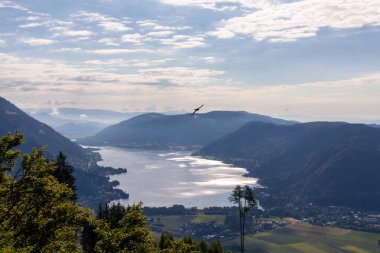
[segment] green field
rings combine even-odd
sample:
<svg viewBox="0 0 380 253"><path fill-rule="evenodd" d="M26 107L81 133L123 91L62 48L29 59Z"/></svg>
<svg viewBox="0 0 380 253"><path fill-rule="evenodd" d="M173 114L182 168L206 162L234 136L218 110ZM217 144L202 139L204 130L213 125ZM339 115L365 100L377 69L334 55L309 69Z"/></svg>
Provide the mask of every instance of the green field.
<svg viewBox="0 0 380 253"><path fill-rule="evenodd" d="M306 232L295 229L282 228L275 231L262 233L255 235L248 235L246 238L246 252L265 253L273 252L276 253L336 253L340 252L355 253L380 253L380 248L378 245L378 241L380 238L380 234L357 232L352 231L342 236L334 236L321 233ZM238 243L237 238L236 240L224 242L223 245L229 247Z"/></svg>
<svg viewBox="0 0 380 253"><path fill-rule="evenodd" d="M380 240L380 234L351 231L347 231L343 234L339 233L339 229L336 229L337 235L331 235L331 228L326 228L307 225L316 231L305 231L305 224L299 222L300 226L295 225L295 224L269 232L265 232L246 236L246 252L263 253L340 253L380 253L380 246L378 246L378 240ZM224 223L224 215L211 215L197 214L199 215L177 216L153 216L153 227L159 224L159 228L163 231L167 231L171 232L188 222L207 222L214 221L220 223ZM238 238L228 241L222 241L222 244L235 252L239 252L238 247L239 239ZM158 239L161 233L153 232L153 235Z"/></svg>

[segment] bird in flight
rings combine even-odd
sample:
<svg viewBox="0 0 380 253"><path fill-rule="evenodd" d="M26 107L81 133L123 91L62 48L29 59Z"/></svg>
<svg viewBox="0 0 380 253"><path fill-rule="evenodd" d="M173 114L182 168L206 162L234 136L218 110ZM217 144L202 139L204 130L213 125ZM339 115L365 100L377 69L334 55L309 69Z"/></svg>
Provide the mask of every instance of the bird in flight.
<svg viewBox="0 0 380 253"><path fill-rule="evenodd" d="M201 106L195 109L194 108L194 112L189 116L192 116L201 109L204 105L201 105Z"/></svg>

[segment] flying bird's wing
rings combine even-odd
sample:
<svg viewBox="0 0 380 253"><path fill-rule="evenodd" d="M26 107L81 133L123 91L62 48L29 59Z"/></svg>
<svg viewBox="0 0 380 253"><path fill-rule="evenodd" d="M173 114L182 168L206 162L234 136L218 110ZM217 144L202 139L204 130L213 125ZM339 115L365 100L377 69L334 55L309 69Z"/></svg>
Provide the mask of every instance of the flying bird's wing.
<svg viewBox="0 0 380 253"><path fill-rule="evenodd" d="M202 108L204 105L203 104L199 107L194 109L194 112L189 116L192 116L197 112L201 109L199 108Z"/></svg>

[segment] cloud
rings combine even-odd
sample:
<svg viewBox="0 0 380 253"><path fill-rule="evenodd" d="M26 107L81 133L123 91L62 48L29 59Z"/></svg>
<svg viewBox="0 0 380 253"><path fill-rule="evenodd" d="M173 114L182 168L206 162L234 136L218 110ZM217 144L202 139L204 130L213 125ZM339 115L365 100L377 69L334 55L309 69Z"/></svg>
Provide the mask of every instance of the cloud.
<svg viewBox="0 0 380 253"><path fill-rule="evenodd" d="M121 45L115 40L117 39L111 38L103 38L98 41L98 42L102 44L104 44L110 46L117 46Z"/></svg>
<svg viewBox="0 0 380 253"><path fill-rule="evenodd" d="M61 31L54 34L54 36L60 36L77 37L86 37L93 35L93 32L88 30L72 30L68 28L64 27L64 29L61 29Z"/></svg>
<svg viewBox="0 0 380 253"><path fill-rule="evenodd" d="M210 63L210 64L223 62L224 60L225 59L211 56L201 57L192 56L188 58L190 58L190 60L191 60L203 62Z"/></svg>
<svg viewBox="0 0 380 253"><path fill-rule="evenodd" d="M275 0L183 0L179 1L175 0L161 0L161 3L174 6L184 6L201 8L213 10L218 11L233 11L240 7L247 8L261 8L269 6L276 2Z"/></svg>
<svg viewBox="0 0 380 253"><path fill-rule="evenodd" d="M132 30L133 29L126 26L126 25L120 22L110 21L103 21L98 24L98 26L103 28L104 30L120 32L130 30Z"/></svg>
<svg viewBox="0 0 380 253"><path fill-rule="evenodd" d="M29 37L25 37L20 39L20 42L27 44L29 44L31 46L37 46L48 45L56 43L57 41L49 39L37 38Z"/></svg>
<svg viewBox="0 0 380 253"><path fill-rule="evenodd" d="M163 81L168 80L170 83L182 85L191 84L206 84L212 81L214 76L219 76L224 74L224 71L219 71L215 70L194 68L178 67L170 67L166 68L159 68L143 69L138 71L145 75L153 77L157 77L158 80Z"/></svg>
<svg viewBox="0 0 380 253"><path fill-rule="evenodd" d="M200 36L180 35L175 35L171 38L160 39L159 41L161 44L170 46L176 49L196 48L201 47L206 47L209 45L205 43L205 41L204 37Z"/></svg>
<svg viewBox="0 0 380 253"><path fill-rule="evenodd" d="M162 25L158 24L156 20L140 20L136 22L141 28L143 28L153 30L176 30L178 31L191 29L193 27L189 26L172 26Z"/></svg>
<svg viewBox="0 0 380 253"><path fill-rule="evenodd" d="M79 52L83 50L80 48L61 48L53 51L58 52Z"/></svg>
<svg viewBox="0 0 380 253"><path fill-rule="evenodd" d="M173 35L175 32L171 30L164 30L160 31L156 31L147 33L146 36L151 37L165 37L171 35Z"/></svg>
<svg viewBox="0 0 380 253"><path fill-rule="evenodd" d="M60 113L58 108L52 108L52 109L51 113L48 113L52 116L58 116Z"/></svg>
<svg viewBox="0 0 380 253"><path fill-rule="evenodd" d="M302 38L313 37L323 28L338 29L347 29L360 28L364 26L380 26L380 2L376 0L350 0L352 1L340 0L333 1L327 0L306 0L286 3L277 3L258 10L253 10L243 16L232 18L221 22L219 27L215 30L207 34L223 39L230 38L237 36L247 36L259 41L267 39L273 42L291 42Z"/></svg>
<svg viewBox="0 0 380 253"><path fill-rule="evenodd" d="M19 27L25 29L30 28L34 28L44 26L48 27L65 26L70 26L74 24L70 21L64 21L55 19L51 19L48 17L31 16L24 18L18 20L28 21L32 21L33 22L26 23L19 25Z"/></svg>
<svg viewBox="0 0 380 253"><path fill-rule="evenodd" d="M0 8L10 8L19 10L24 11L29 11L28 9L22 6L12 2L13 1L8 1L4 0L0 2Z"/></svg>
<svg viewBox="0 0 380 253"><path fill-rule="evenodd" d="M121 54L138 53L151 53L155 52L153 50L145 49L97 49L95 50L88 50L85 52L90 53L91 53L103 55L108 55Z"/></svg>
<svg viewBox="0 0 380 253"><path fill-rule="evenodd" d="M81 21L83 21L95 23L100 27L107 31L120 32L131 30L133 29L124 24L129 22L125 20L121 21L115 18L100 14L101 13L89 12L82 11L72 16L77 19Z"/></svg>
<svg viewBox="0 0 380 253"><path fill-rule="evenodd" d="M6 45L6 41L1 39L0 40L0 47Z"/></svg>
<svg viewBox="0 0 380 253"><path fill-rule="evenodd" d="M142 40L144 36L138 33L133 33L135 34L126 34L121 37L121 41L127 43L133 43L137 44L141 43Z"/></svg>
<svg viewBox="0 0 380 253"><path fill-rule="evenodd" d="M69 65L61 61L39 59L20 57L8 54L0 53L0 86L7 86L9 91L13 91L28 88L33 88L33 90L43 91L48 94L58 92L72 92L75 90L81 90L83 94L87 92L100 94L105 91L119 91L133 89L137 89L142 86L163 83L167 85L199 85L208 83L215 80L216 77L224 74L224 72L210 69L178 67L156 68L139 69L128 74L124 73L107 72L102 66L103 63L110 64L129 64L129 63L122 59L115 59L104 62L100 61L88 61L87 64L94 64L95 68L87 65ZM137 64L141 63L141 61L130 61L130 64ZM9 87L8 83L18 84L19 85ZM107 87L103 86L107 83Z"/></svg>

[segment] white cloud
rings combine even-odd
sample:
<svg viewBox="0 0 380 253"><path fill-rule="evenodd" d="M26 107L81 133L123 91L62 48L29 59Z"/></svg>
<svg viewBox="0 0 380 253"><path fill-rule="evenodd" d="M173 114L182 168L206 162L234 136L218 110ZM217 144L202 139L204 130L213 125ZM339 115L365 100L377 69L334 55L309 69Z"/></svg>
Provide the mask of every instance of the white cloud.
<svg viewBox="0 0 380 253"><path fill-rule="evenodd" d="M144 37L140 34L136 33L132 34L126 34L121 37L121 41L123 42L130 43L134 43L136 44L141 43L141 42L143 38Z"/></svg>
<svg viewBox="0 0 380 253"><path fill-rule="evenodd" d="M140 20L136 22L139 26L143 28L147 28L151 30L179 30L177 31L183 30L187 30L193 28L190 26L172 26L162 25L158 24L156 20Z"/></svg>
<svg viewBox="0 0 380 253"><path fill-rule="evenodd" d="M323 28L340 29L345 29L360 28L364 26L380 26L380 1L376 0L338 0L334 1L326 0L306 0L293 2L273 4L265 8L257 10L252 10L249 14L239 17L232 18L221 22L220 27L213 31L208 34L220 38L230 38L241 35L251 37L258 41L266 39L275 42L286 42L295 41L301 38L311 37L316 36L319 30Z"/></svg>
<svg viewBox="0 0 380 253"><path fill-rule="evenodd" d="M53 51L58 52L79 52L83 50L80 48L61 48Z"/></svg>
<svg viewBox="0 0 380 253"><path fill-rule="evenodd" d="M75 15L72 15L77 19L83 21L96 23L97 25L107 31L120 32L131 30L133 29L129 27L124 24L129 22L125 20L125 19L121 21L115 18L111 17L98 13L81 11Z"/></svg>
<svg viewBox="0 0 380 253"><path fill-rule="evenodd" d="M180 49L192 48L203 47L207 47L208 45L204 42L204 38L201 36L180 35L179 35L175 35L171 38L167 38L159 40L161 44L168 45L172 46L173 48Z"/></svg>
<svg viewBox="0 0 380 253"><path fill-rule="evenodd" d="M10 8L19 10L24 11L29 11L28 9L22 6L11 1L3 0L0 3L0 8Z"/></svg>
<svg viewBox="0 0 380 253"><path fill-rule="evenodd" d="M169 30L163 30L161 31L156 31L147 33L146 36L159 37L165 37L173 34L176 32Z"/></svg>
<svg viewBox="0 0 380 253"><path fill-rule="evenodd" d="M31 45L29 46L34 46L49 45L57 42L57 41L49 39L36 38L30 37L25 37L20 39L20 42L27 44Z"/></svg>
<svg viewBox="0 0 380 253"><path fill-rule="evenodd" d="M115 40L117 39L111 38L103 38L98 41L98 42L102 44L104 44L110 46L119 46L119 43Z"/></svg>
<svg viewBox="0 0 380 253"><path fill-rule="evenodd" d="M58 108L52 108L52 110L50 114L52 116L58 116L60 113Z"/></svg>
<svg viewBox="0 0 380 253"><path fill-rule="evenodd" d="M147 49L97 49L95 50L88 50L85 52L90 53L91 53L103 55L108 55L121 54L138 53L150 53L154 52L154 51Z"/></svg>
<svg viewBox="0 0 380 253"><path fill-rule="evenodd" d="M132 29L128 27L124 24L120 22L110 21L103 21L99 23L98 26L103 28L104 30L120 32L129 30L133 30Z"/></svg>
<svg viewBox="0 0 380 253"><path fill-rule="evenodd" d="M185 6L202 8L214 10L219 11L235 11L238 7L251 8L261 8L269 6L277 0L180 0L182 1L174 0L162 0L160 2L168 5L179 6Z"/></svg>
<svg viewBox="0 0 380 253"><path fill-rule="evenodd" d="M86 30L72 30L68 29L60 33L61 36L78 37L87 37L92 35L93 33L92 31Z"/></svg>
<svg viewBox="0 0 380 253"><path fill-rule="evenodd" d="M6 45L6 41L1 39L0 40L0 47Z"/></svg>
<svg viewBox="0 0 380 253"><path fill-rule="evenodd" d="M19 25L20 28L32 28L44 26L48 27L67 26L73 25L73 23L69 21L65 21L53 19L47 19L45 16L44 18L40 17L30 16L22 20L31 21L32 19L32 22Z"/></svg>
<svg viewBox="0 0 380 253"><path fill-rule="evenodd" d="M215 63L219 63L224 61L224 59L216 57L210 56L203 57L199 57L191 56L193 57L189 57L191 61L192 60L199 61L208 63L212 64Z"/></svg>
<svg viewBox="0 0 380 253"><path fill-rule="evenodd" d="M144 90L152 84L161 86L176 85L197 85L206 84L215 80L215 77L223 74L223 71L195 68L178 67L160 68L141 69L133 73L126 74L111 72L107 72L102 66L102 62L99 60L100 66L91 67L65 64L64 62L52 60L43 60L32 58L23 58L12 55L0 53L0 91L7 87L7 91L11 92L22 90L31 92L51 94L58 92L66 92L72 94L74 90L78 90L83 96L88 93L104 94L103 92L127 91L131 89ZM109 60L109 63L127 63L121 59ZM88 62L89 65L97 62Z"/></svg>

